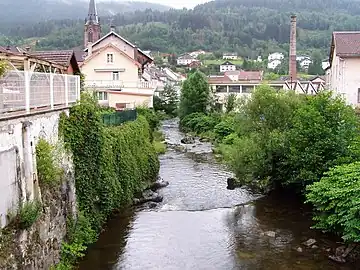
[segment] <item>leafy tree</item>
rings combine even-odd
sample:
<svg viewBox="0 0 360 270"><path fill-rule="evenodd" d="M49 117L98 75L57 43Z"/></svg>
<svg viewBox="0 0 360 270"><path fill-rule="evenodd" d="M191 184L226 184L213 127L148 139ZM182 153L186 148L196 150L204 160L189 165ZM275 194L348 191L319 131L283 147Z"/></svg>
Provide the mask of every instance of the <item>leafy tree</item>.
<svg viewBox="0 0 360 270"><path fill-rule="evenodd" d="M165 63L164 62L161 56L155 56L154 61L155 65L160 66L161 66Z"/></svg>
<svg viewBox="0 0 360 270"><path fill-rule="evenodd" d="M8 64L6 62L0 61L0 77L5 73L8 68Z"/></svg>
<svg viewBox="0 0 360 270"><path fill-rule="evenodd" d="M324 75L325 73L325 72L322 67L322 58L320 54L315 52L314 52L312 56L312 62L309 66L308 70L308 74L315 75Z"/></svg>
<svg viewBox="0 0 360 270"><path fill-rule="evenodd" d="M179 113L181 118L189 114L198 112L201 113L207 113L210 103L210 89L208 84L207 79L204 74L199 71L196 71L190 75L189 75L188 79L183 82L182 90L180 97L180 109Z"/></svg>
<svg viewBox="0 0 360 270"><path fill-rule="evenodd" d="M171 85L167 84L166 86L165 84L164 90L161 95L162 101L162 106L165 113L171 116L175 116L177 115L178 99L178 95L176 89Z"/></svg>
<svg viewBox="0 0 360 270"><path fill-rule="evenodd" d="M360 161L332 168L324 174L320 181L308 186L307 191L307 201L314 205L316 212L314 219L318 223L313 227L315 228L340 235L346 242L360 242L360 221L359 217L360 207L359 201L360 197Z"/></svg>
<svg viewBox="0 0 360 270"><path fill-rule="evenodd" d="M230 113L231 112L235 109L236 103L236 98L237 100L236 94L232 93L228 95L226 99L225 107L226 109L226 113Z"/></svg>

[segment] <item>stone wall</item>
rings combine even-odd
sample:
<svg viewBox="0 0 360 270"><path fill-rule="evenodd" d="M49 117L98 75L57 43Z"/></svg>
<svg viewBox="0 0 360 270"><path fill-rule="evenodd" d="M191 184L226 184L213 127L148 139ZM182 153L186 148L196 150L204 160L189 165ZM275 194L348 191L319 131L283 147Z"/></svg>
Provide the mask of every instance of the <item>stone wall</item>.
<svg viewBox="0 0 360 270"><path fill-rule="evenodd" d="M62 142L58 137L59 114L65 110L51 111L8 119L0 119L0 201L0 269L48 269L59 260L61 244L66 234L66 222L69 215L74 218L76 214L76 203L74 177L74 172L71 157L64 151ZM35 146L41 138L56 146L57 159L64 172L61 183L58 187L47 190L41 189L37 179ZM27 230L20 230L12 225L21 203L37 200L41 202L41 214L38 220Z"/></svg>

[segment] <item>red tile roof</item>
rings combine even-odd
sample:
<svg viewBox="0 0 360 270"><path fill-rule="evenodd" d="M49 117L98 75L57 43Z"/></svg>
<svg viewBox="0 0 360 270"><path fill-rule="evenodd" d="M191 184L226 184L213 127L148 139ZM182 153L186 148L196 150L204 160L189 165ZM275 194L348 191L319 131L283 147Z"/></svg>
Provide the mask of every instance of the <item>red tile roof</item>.
<svg viewBox="0 0 360 270"><path fill-rule="evenodd" d="M333 40L335 48L335 51L337 55L342 57L351 56L360 56L360 33L359 31L353 32L333 32Z"/></svg>
<svg viewBox="0 0 360 270"><path fill-rule="evenodd" d="M70 65L70 61L73 55L74 55L74 51L72 50L62 50L58 51L38 51L30 52L31 55L38 58L61 65L65 66L69 66Z"/></svg>

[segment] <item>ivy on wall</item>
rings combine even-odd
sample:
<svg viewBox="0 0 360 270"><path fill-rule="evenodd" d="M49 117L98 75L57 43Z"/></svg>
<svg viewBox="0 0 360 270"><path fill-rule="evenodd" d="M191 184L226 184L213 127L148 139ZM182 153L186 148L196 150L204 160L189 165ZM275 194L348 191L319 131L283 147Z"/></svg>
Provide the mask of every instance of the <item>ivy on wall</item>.
<svg viewBox="0 0 360 270"><path fill-rule="evenodd" d="M105 127L101 120L102 110L88 93L83 93L80 104L71 108L69 118L64 114L60 118L59 132L63 135L66 147L72 151L75 168L75 180L78 204L79 208L90 221L92 228L98 230L113 210L130 203L135 193L143 188L157 176L159 168L158 158L152 142L152 131L145 117L140 115L137 120L115 127Z"/></svg>

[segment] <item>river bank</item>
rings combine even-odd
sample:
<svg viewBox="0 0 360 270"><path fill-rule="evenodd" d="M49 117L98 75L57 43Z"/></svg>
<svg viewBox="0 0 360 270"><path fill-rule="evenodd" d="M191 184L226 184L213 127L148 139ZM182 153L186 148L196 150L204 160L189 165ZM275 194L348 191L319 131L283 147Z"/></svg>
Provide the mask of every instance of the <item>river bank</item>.
<svg viewBox="0 0 360 270"><path fill-rule="evenodd" d="M257 269L356 269L354 264L338 264L328 259L328 255L332 254L339 245L333 238L311 229L311 211L292 197L288 198L272 195L263 197L241 188L233 190L226 189L226 178L233 176L225 167L214 161L210 143L196 141L194 144L181 145L180 142L184 135L178 131L178 123L168 119L163 125L163 130L168 147L167 152L160 157L160 177L169 182L169 186L158 191L163 197L163 201L153 208L142 206L127 209L108 222L98 241L91 247L79 266L79 270L106 269ZM311 246L304 245L310 239L317 240Z"/></svg>

